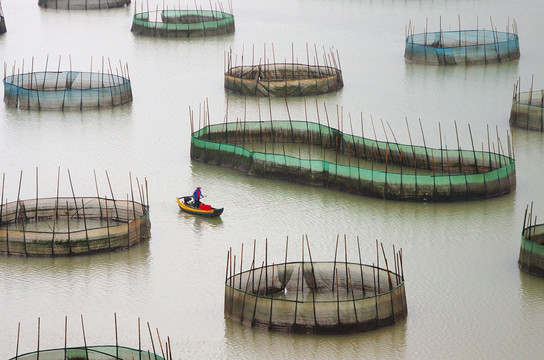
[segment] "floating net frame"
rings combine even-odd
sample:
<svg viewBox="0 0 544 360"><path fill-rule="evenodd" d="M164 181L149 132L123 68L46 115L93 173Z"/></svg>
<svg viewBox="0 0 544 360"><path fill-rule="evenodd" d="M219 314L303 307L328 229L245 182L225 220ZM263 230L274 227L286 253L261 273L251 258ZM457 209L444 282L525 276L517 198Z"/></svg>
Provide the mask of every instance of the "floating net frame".
<svg viewBox="0 0 544 360"><path fill-rule="evenodd" d="M528 205L527 208L526 206L523 224L523 229L521 235L521 243L518 264L519 268L525 272L542 277L544 277L544 223L538 224L536 214L533 219L533 204L531 201L530 210Z"/></svg>
<svg viewBox="0 0 544 360"><path fill-rule="evenodd" d="M278 331L304 333L338 334L371 330L394 324L406 318L408 314L402 265L402 250L396 252L393 246L394 264L389 264L382 243L381 248L386 268L380 268L379 246L376 240L376 249L377 263L370 265L362 264L359 240L357 237L359 262L349 262L346 237L344 234L345 261L337 260L339 236L337 236L334 261L324 262L313 262L307 235L302 237L302 261L288 262L286 257L290 239L286 239L285 261L271 265L268 261L268 238L265 247L265 259L259 267L255 259L255 241L253 248L253 259L248 270L243 270L243 243L239 260L239 272L237 273L236 258L231 248L227 254L224 312L225 317L251 327ZM308 256L305 261L305 241Z"/></svg>
<svg viewBox="0 0 544 360"><path fill-rule="evenodd" d="M92 72L92 58L91 61L91 72L72 71L71 60L70 61L70 71L60 71L61 56L59 59L58 71L47 71L48 59L47 56L45 71L39 72L34 72L34 58L32 58L31 72L24 73L24 60L21 69L17 68L14 61L11 75L7 76L7 64L4 62L4 101L7 106L27 110L73 110L96 109L117 106L133 102L133 98L128 64L123 65L119 62L121 68L116 68L114 73L108 58L109 68L104 69L104 59L102 59L102 71Z"/></svg>
<svg viewBox="0 0 544 360"><path fill-rule="evenodd" d="M323 63L319 65L319 57L314 43L315 54L314 59L314 64L310 65L308 46L306 43L306 64L299 63L295 58L292 46L291 62L276 62L275 57L274 45L272 44L273 61L271 64L266 56L266 45L265 43L263 58L255 63L253 46L252 65L244 65L244 55L242 50L241 65L237 65L237 56L234 60L231 49L226 56L226 68L224 74L224 86L226 90L239 94L251 96L276 97L305 96L317 95L339 91L344 86L338 51L336 53L331 49L328 55L323 47Z"/></svg>
<svg viewBox="0 0 544 360"><path fill-rule="evenodd" d="M427 32L427 22L425 28L425 32L414 34L414 28L410 22L405 43L405 58L407 62L435 65L466 65L500 63L519 59L520 54L516 20L512 24L513 33L509 32L509 24L506 32L498 32L491 19L491 30L461 30L460 19L458 31L442 31L441 20L440 18L440 32Z"/></svg>
<svg viewBox="0 0 544 360"><path fill-rule="evenodd" d="M3 34L7 32L6 24L5 23L5 19L2 8L1 3L0 1L0 34Z"/></svg>
<svg viewBox="0 0 544 360"><path fill-rule="evenodd" d="M136 13L136 3L131 30L134 34L141 35L161 37L199 37L214 36L232 33L235 31L235 22L232 13L232 5L229 0L230 13L225 12L221 3L217 3L214 10L210 1L210 10L197 9L193 10L185 9L165 9L159 10L158 4L155 11L150 11L149 8L144 13L142 0L140 13Z"/></svg>
<svg viewBox="0 0 544 360"><path fill-rule="evenodd" d="M343 132L330 126L327 119L327 125L316 122L291 120L245 121L228 122L228 116L223 124L210 124L209 113L204 112L203 127L195 131L192 112L190 108L191 133L191 159L216 165L237 169L253 175L325 187L361 195L394 200L423 201L451 201L485 199L502 195L514 190L516 182L514 154L510 136L507 132L507 145L508 155L506 155L497 131L497 151L488 134L488 151L480 150L461 150L457 134L457 150L426 147L423 131L424 146L371 139ZM285 151L285 144L297 144L300 152L308 149L306 157L287 155ZM338 162L339 155L347 159L346 163ZM312 145L320 149L312 154ZM472 133L469 125L469 132L473 144Z"/></svg>
<svg viewBox="0 0 544 360"><path fill-rule="evenodd" d="M137 180L141 202L135 201L131 175L130 174L131 192L131 200L127 194L126 200L115 199L106 171L112 198L102 197L97 192L97 197L76 197L72 189L72 197L62 197L58 195L58 183L57 187L57 196L53 198L18 199L12 202L4 201L4 193L5 173L2 182L2 202L0 206L0 253L6 255L33 256L46 257L83 255L129 248L150 238L149 206L144 199L148 201L147 180L141 186ZM45 223L49 230L28 229L28 223ZM88 224L99 222L98 226ZM21 184L22 172L19 183ZM71 177L68 170L71 185Z"/></svg>
<svg viewBox="0 0 544 360"><path fill-rule="evenodd" d="M38 318L38 327L37 332L38 336L37 345L37 350L32 352L19 355L19 350L21 326L18 323L16 354L11 360L36 360L81 359L106 360L173 360L170 337L168 337L163 346L158 328L156 327L157 339L160 346L161 356L157 354L159 347L155 348L155 340L149 322L147 323L152 351L142 349L142 342L140 326L140 318L138 318L138 349L128 347L119 345L118 336L117 317L114 312L115 332L115 345L100 345L88 346L85 331L83 317L81 314L81 326L84 344L83 346L73 347L67 347L68 320L65 316L64 329L64 348L40 350L40 337L41 327L40 318Z"/></svg>
<svg viewBox="0 0 544 360"><path fill-rule="evenodd" d="M66 10L97 10L103 9L118 8L131 5L131 0L39 0L38 3L39 7Z"/></svg>
<svg viewBox="0 0 544 360"><path fill-rule="evenodd" d="M520 78L514 85L512 104L509 123L513 126L530 130L544 131L544 90L533 91L533 88L534 74L531 80L531 86L529 92L520 92Z"/></svg>

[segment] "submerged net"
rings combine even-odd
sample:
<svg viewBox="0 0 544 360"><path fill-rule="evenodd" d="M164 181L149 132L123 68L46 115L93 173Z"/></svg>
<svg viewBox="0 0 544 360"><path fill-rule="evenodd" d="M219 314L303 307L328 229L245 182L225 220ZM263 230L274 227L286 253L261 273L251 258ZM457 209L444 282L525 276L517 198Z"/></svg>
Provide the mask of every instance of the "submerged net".
<svg viewBox="0 0 544 360"><path fill-rule="evenodd" d="M111 345L106 345L102 346L72 347L64 349L51 349L38 351L16 356L9 360L58 360L62 359L79 360L164 360L164 358L151 352L142 350L133 349L126 347Z"/></svg>
<svg viewBox="0 0 544 360"><path fill-rule="evenodd" d="M105 73L101 73L69 71L59 72L33 72L7 76L4 80L4 101L8 106L31 110L75 110L92 109L116 106L132 102L133 99L130 80L122 76Z"/></svg>
<svg viewBox="0 0 544 360"><path fill-rule="evenodd" d="M22 200L4 204L0 206L0 252L8 255L45 256L75 255L107 251L128 248L150 237L149 206L134 201L89 197L59 197Z"/></svg>
<svg viewBox="0 0 544 360"><path fill-rule="evenodd" d="M39 0L38 5L42 7L47 8L70 10L89 10L100 9L117 8L130 5L131 0Z"/></svg>
<svg viewBox="0 0 544 360"><path fill-rule="evenodd" d="M486 30L461 30L455 31L435 32L412 34L406 38L405 47L405 59L407 61L425 64L440 65L461 65L480 64L499 63L514 60L520 58L519 41L518 34Z"/></svg>
<svg viewBox="0 0 544 360"><path fill-rule="evenodd" d="M315 333L339 333L370 330L393 324L407 316L407 308L403 277L399 274L374 266L343 262L293 262L272 265L248 270L232 276L227 279L225 287L225 316L231 319L253 327L292 332Z"/></svg>
<svg viewBox="0 0 544 360"><path fill-rule="evenodd" d="M327 187L357 194L397 200L430 201L447 201L481 199L495 197L509 192L515 188L515 159L502 153L468 150L449 150L379 141L347 134L333 128L317 123L301 121L276 121L270 122L240 122L209 125L193 133L191 137L191 159L241 170L250 174ZM508 152L510 155L510 143L508 138ZM497 145L500 151L502 147L499 141Z"/></svg>
<svg viewBox="0 0 544 360"><path fill-rule="evenodd" d="M514 126L531 130L544 131L544 90L534 91L532 89L528 92L519 92L519 80L516 84L513 97L509 123Z"/></svg>
<svg viewBox="0 0 544 360"><path fill-rule="evenodd" d="M301 64L277 63L254 66L239 66L229 69L224 76L224 84L225 88L239 94L254 96L307 96L323 94L340 90L343 86L342 71L333 67Z"/></svg>
<svg viewBox="0 0 544 360"><path fill-rule="evenodd" d="M131 30L134 34L163 37L190 37L211 36L231 33L235 31L234 15L222 11L202 10L158 10L139 13L134 15Z"/></svg>

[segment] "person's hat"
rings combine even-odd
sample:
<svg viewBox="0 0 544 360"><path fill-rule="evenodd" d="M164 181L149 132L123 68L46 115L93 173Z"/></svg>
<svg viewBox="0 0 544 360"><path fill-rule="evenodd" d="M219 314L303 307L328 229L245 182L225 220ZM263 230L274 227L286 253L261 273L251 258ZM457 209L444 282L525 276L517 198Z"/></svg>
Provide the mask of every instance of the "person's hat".
<svg viewBox="0 0 544 360"><path fill-rule="evenodd" d="M199 186L197 186L197 189L201 189L201 187Z"/></svg>

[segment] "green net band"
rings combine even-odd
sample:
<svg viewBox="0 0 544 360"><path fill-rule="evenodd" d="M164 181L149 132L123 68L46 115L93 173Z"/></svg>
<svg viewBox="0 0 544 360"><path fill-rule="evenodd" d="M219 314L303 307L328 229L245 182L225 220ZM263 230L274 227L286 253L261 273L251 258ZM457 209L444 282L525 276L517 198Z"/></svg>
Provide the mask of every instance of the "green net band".
<svg viewBox="0 0 544 360"><path fill-rule="evenodd" d="M523 229L522 233L520 251L518 263L519 267L524 271L539 276L544 276L544 224L536 224L538 225L528 226Z"/></svg>
<svg viewBox="0 0 544 360"><path fill-rule="evenodd" d="M164 358L152 352L145 350L139 350L121 346L109 345L105 345L103 346L71 347L69 348L43 350L19 355L10 359L11 360L56 360L63 359L86 360L164 360Z"/></svg>
<svg viewBox="0 0 544 360"><path fill-rule="evenodd" d="M438 149L379 141L347 134L321 124L301 121L275 121L271 122L245 122L209 125L193 133L191 140L191 157L196 160L239 169L251 174L328 187L358 194L398 200L433 201L447 201L489 198L507 193L515 187L515 162L513 158L499 153L479 151ZM286 150L290 143L291 151ZM303 150L306 156L299 155Z"/></svg>
<svg viewBox="0 0 544 360"><path fill-rule="evenodd" d="M233 15L221 11L203 10L160 10L140 13L134 15L131 31L136 34L141 35L164 37L188 37L211 36L231 33L235 31L235 24Z"/></svg>

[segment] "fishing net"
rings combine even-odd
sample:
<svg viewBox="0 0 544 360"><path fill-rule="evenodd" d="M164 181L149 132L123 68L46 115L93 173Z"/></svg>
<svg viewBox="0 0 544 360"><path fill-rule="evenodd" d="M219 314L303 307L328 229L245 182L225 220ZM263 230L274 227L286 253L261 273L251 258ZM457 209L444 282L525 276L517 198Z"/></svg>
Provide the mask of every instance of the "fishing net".
<svg viewBox="0 0 544 360"><path fill-rule="evenodd" d="M502 144L498 143L499 152L489 151L436 149L427 147L379 141L347 134L331 127L312 122L275 120L268 122L240 122L209 125L193 133L191 137L191 158L203 162L239 169L250 174L327 187L357 194L397 200L430 201L449 201L491 198L507 193L515 188L515 162L513 157L504 155ZM510 142L508 137L508 154L510 154Z"/></svg>
<svg viewBox="0 0 544 360"><path fill-rule="evenodd" d="M116 106L132 102L132 93L130 80L122 76L105 73L66 71L59 72L36 72L13 75L4 78L4 101L8 106L31 110L80 110Z"/></svg>
<svg viewBox="0 0 544 360"><path fill-rule="evenodd" d="M38 5L42 7L47 8L70 10L87 10L100 9L117 8L127 6L131 3L131 0L39 0Z"/></svg>
<svg viewBox="0 0 544 360"><path fill-rule="evenodd" d="M404 281L401 275L373 266L343 262L293 262L266 266L245 271L228 278L225 287L225 316L233 320L255 327L292 332L315 333L339 333L370 330L393 324L407 316L407 308Z"/></svg>
<svg viewBox="0 0 544 360"><path fill-rule="evenodd" d="M489 30L461 30L455 31L435 32L412 34L406 38L405 47L405 57L406 61L434 65L464 65L498 63L514 60L520 58L519 41L518 35L514 33L501 32Z"/></svg>
<svg viewBox="0 0 544 360"><path fill-rule="evenodd" d="M211 36L231 33L235 31L234 15L222 11L208 10L159 10L139 13L134 15L131 30L134 34L161 37L192 37Z"/></svg>
<svg viewBox="0 0 544 360"><path fill-rule="evenodd" d="M14 357L9 360L57 360L61 359L82 360L164 360L164 358L151 352L142 350L133 349L126 347L110 345L100 346L74 347L63 349L53 349L38 351L21 355Z"/></svg>
<svg viewBox="0 0 544 360"><path fill-rule="evenodd" d="M544 276L544 224L536 224L537 219L535 215L533 219L532 208L532 203L531 206L531 211L527 213L528 208L526 209L521 239L521 243L518 264L521 270L534 275L540 276Z"/></svg>
<svg viewBox="0 0 544 360"><path fill-rule="evenodd" d="M239 66L231 68L224 74L224 84L225 88L239 94L254 96L279 96L283 97L292 96L308 96L322 94L340 90L343 86L342 72L338 69L330 66L323 66L299 64L277 63L268 64L253 66Z"/></svg>
<svg viewBox="0 0 544 360"><path fill-rule="evenodd" d="M74 255L128 248L150 237L149 206L134 201L87 197L59 197L22 200L4 204L0 206L0 252L8 255L47 256Z"/></svg>
<svg viewBox="0 0 544 360"><path fill-rule="evenodd" d="M512 104L509 123L514 126L531 130L543 131L544 127L544 90L534 91L532 90L528 92L516 92L512 100Z"/></svg>

